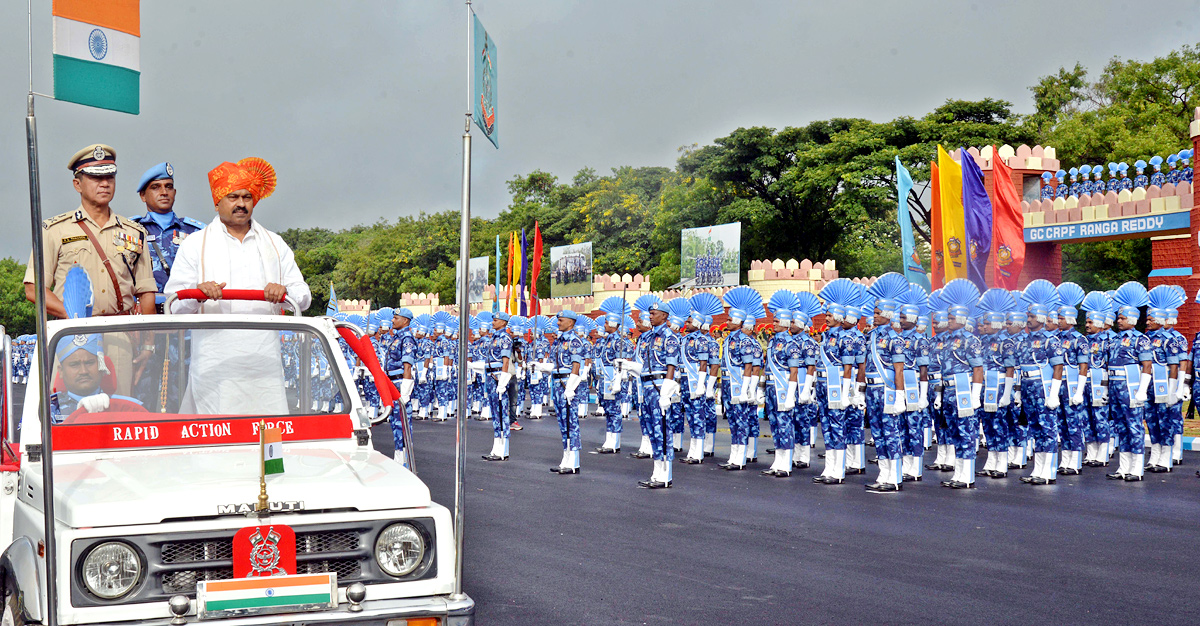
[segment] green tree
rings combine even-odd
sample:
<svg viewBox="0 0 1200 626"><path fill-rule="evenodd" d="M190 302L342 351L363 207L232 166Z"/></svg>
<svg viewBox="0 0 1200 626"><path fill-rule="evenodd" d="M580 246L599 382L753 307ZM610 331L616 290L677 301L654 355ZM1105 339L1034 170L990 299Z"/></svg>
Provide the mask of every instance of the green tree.
<svg viewBox="0 0 1200 626"><path fill-rule="evenodd" d="M27 267L11 258L0 259L0 321L4 326L5 333L12 337L24 334L31 334L35 333L34 306L25 297L23 278Z"/></svg>

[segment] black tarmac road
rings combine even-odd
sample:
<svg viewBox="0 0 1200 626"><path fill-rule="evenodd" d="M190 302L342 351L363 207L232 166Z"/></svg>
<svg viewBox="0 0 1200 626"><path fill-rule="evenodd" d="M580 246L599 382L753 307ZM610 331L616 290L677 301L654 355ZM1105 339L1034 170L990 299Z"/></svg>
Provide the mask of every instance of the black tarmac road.
<svg viewBox="0 0 1200 626"><path fill-rule="evenodd" d="M548 471L561 458L561 440L555 419L521 420L525 430L513 433L509 462L485 462L492 436L490 423L471 420L467 428L465 590L476 600L479 625L636 624L1200 624L1200 567L1196 566L1200 531L1200 454L1185 452L1185 464L1169 474L1148 474L1145 483L1108 482L1102 469L1085 468L1083 477L1060 476L1056 486L1035 487L1019 483L1017 470L1004 480L980 478L977 490L955 491L938 486L949 475L929 471L923 483L908 483L900 494L872 494L862 488L875 477L876 466L836 487L810 483L822 463L784 479L759 475L773 460L764 452L746 471L726 472L715 467L728 451L728 433L718 433L716 458L697 466L675 464L673 489L649 491L636 486L651 473L651 461L628 458L641 439L637 421L626 421L622 455L588 454L603 441L603 418L584 420L582 474L559 476ZM437 501L453 509L454 424L415 421L418 471ZM376 448L391 454L391 435L386 424L374 429ZM766 436L759 441L760 452L772 445Z"/></svg>

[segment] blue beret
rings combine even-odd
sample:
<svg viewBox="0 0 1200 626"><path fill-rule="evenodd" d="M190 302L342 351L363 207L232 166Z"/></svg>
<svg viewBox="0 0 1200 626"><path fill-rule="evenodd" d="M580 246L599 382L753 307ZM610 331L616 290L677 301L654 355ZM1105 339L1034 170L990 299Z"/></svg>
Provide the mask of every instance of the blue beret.
<svg viewBox="0 0 1200 626"><path fill-rule="evenodd" d="M510 314L502 312L498 312L493 315L493 319L497 319L506 323L510 320L511 316Z"/></svg>
<svg viewBox="0 0 1200 626"><path fill-rule="evenodd" d="M410 309L406 308L400 308L393 311L393 315L406 318L412 320L414 316Z"/></svg>
<svg viewBox="0 0 1200 626"><path fill-rule="evenodd" d="M173 179L173 169L169 162L164 162L156 165L147 170L142 176L137 188L137 193L141 194L152 181L164 179Z"/></svg>
<svg viewBox="0 0 1200 626"><path fill-rule="evenodd" d="M577 321L578 319L578 315L576 312L569 310L561 310L556 316Z"/></svg>

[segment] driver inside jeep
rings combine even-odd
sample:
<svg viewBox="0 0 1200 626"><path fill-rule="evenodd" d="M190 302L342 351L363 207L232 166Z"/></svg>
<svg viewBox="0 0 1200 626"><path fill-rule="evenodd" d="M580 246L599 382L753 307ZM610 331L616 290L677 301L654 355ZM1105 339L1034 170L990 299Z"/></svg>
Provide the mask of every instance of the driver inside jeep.
<svg viewBox="0 0 1200 626"><path fill-rule="evenodd" d="M60 423L78 409L88 413L108 411L114 403L127 406L130 402L140 407L142 403L135 398L106 394L101 387L102 377L110 374L105 362L101 335L89 334L61 338L56 348L56 359L64 389L56 389L50 400L51 418L54 423Z"/></svg>

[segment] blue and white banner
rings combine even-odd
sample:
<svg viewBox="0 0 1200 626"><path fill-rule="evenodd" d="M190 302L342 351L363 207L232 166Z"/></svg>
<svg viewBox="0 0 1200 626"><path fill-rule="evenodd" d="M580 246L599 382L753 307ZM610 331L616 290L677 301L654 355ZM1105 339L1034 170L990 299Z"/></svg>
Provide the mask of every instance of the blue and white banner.
<svg viewBox="0 0 1200 626"><path fill-rule="evenodd" d="M472 100L473 119L489 140L498 148L497 121L497 49L476 15L472 11L473 25L472 31L473 63L473 78L474 92Z"/></svg>
<svg viewBox="0 0 1200 626"><path fill-rule="evenodd" d="M1146 234L1164 231L1188 231L1190 227L1190 210L1169 213L1141 215L1122 218L1072 224L1056 224L1024 229L1024 241L1028 243L1074 240L1101 239L1108 239Z"/></svg>

